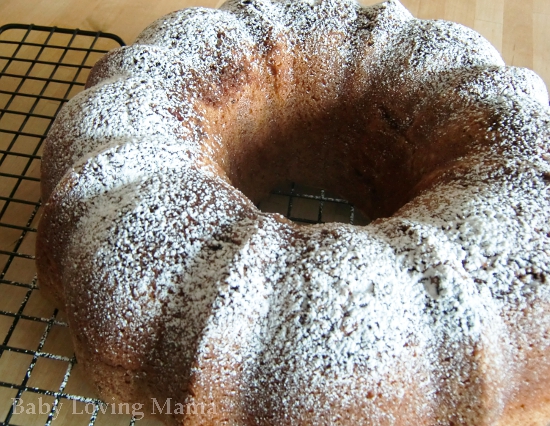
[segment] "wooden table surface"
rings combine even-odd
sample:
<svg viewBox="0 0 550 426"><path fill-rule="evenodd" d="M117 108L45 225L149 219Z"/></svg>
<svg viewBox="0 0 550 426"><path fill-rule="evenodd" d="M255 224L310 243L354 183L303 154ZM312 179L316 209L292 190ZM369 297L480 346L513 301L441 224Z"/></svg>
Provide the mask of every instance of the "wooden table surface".
<svg viewBox="0 0 550 426"><path fill-rule="evenodd" d="M544 80L550 88L550 0L402 0L403 4L416 16L425 19L444 19L459 22L476 30L488 38L501 53L507 64L534 69ZM12 22L48 25L98 31L112 32L122 37L126 43L130 43L145 26L153 20L174 10L195 6L218 7L224 0L166 0L160 1L138 0L0 0L0 25ZM377 4L380 0L361 0L365 4Z"/></svg>

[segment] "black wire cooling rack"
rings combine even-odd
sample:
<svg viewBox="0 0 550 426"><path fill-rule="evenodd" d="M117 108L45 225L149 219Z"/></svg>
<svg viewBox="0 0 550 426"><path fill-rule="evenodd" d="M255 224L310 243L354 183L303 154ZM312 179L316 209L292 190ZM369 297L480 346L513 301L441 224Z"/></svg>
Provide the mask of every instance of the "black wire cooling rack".
<svg viewBox="0 0 550 426"><path fill-rule="evenodd" d="M58 311L42 298L36 284L34 261L34 244L37 220L40 212L39 189L39 165L42 142L55 116L65 102L83 88L89 71L98 58L111 49L124 44L117 35L77 30L29 25L10 24L0 27L0 425L101 424L134 423L130 416L111 418L100 416L100 402L85 384L73 353L65 320Z"/></svg>
<svg viewBox="0 0 550 426"><path fill-rule="evenodd" d="M75 358L66 322L62 314L41 296L37 286L34 263L34 245L37 221L40 215L39 166L42 144L55 116L66 101L82 90L91 67L107 51L124 44L118 36L106 33L30 25L11 24L0 27L0 425L133 425L137 419L116 410L107 410L89 386ZM259 206L262 210L284 214L292 220L307 224L334 221L362 224L368 223L348 202L324 191L289 183L278 188ZM138 424L160 424L155 420L146 418Z"/></svg>

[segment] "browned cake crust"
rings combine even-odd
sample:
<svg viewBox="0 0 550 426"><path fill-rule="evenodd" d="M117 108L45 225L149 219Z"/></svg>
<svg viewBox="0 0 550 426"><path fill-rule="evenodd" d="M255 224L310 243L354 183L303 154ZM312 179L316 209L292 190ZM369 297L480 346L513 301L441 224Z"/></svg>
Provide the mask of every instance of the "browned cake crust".
<svg viewBox="0 0 550 426"><path fill-rule="evenodd" d="M173 13L150 25L132 45L110 52L92 70L87 89L64 107L47 138L42 165L44 212L38 232L37 258L40 286L67 311L79 363L83 363L103 398L145 404L148 412L170 399L172 411L162 419L175 424L547 425L550 420L550 330L549 111L546 87L533 72L505 66L495 49L478 34L455 23L415 20L396 0L364 8L349 0L230 0L221 10L191 9ZM253 205L283 180L293 180L339 192L375 220L366 227L337 224L298 226L278 215L263 213Z"/></svg>

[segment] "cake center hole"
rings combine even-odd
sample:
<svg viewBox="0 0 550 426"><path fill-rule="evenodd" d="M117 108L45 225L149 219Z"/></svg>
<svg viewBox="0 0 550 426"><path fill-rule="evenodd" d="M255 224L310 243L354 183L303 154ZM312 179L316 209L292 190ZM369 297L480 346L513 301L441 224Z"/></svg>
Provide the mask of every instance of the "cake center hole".
<svg viewBox="0 0 550 426"><path fill-rule="evenodd" d="M435 182L448 164L467 153L475 137L476 126L453 121L451 128L440 128L441 117L450 116L451 111L424 111L418 117L408 112L418 109L415 95L398 104L374 87L371 92L356 97L340 95L338 90L329 93L318 88L325 96L319 99L306 96L296 88L296 94L282 100L273 93L268 103L263 98L270 95L261 90L247 92L236 103L229 103L229 108L212 109L209 120L221 129L218 138L212 138L212 152L216 153L215 161L222 168L230 182L264 211L276 211L300 223L339 222L369 223L369 219L359 217L359 210L372 220L389 217ZM279 182L298 182L293 186L278 188ZM310 193L299 183L305 184L314 191ZM309 210L301 206L312 205ZM271 188L276 190L268 197ZM332 199L345 201L336 203Z"/></svg>
<svg viewBox="0 0 550 426"><path fill-rule="evenodd" d="M261 211L269 213L278 213L297 223L307 225L332 222L336 222L363 226L368 224L371 220L361 212L351 203L336 194L326 190L305 185L293 182L287 182L278 185L270 191L269 195L261 200L258 205Z"/></svg>

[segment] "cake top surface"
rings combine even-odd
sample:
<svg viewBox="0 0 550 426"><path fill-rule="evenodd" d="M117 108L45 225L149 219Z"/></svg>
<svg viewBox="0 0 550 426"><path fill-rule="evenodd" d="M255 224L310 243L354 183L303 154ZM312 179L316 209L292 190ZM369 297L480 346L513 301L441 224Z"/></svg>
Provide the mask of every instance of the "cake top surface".
<svg viewBox="0 0 550 426"><path fill-rule="evenodd" d="M113 54L93 86L64 108L51 133L72 141L69 149L57 151L52 181L74 182L69 186L58 185L54 193L69 214L81 214L67 251L66 282L85 280L93 297L89 306L74 314L92 319L95 329L82 330L91 340L125 350L103 356L123 365L156 361L139 357L158 357L177 376L171 363L175 352L189 368L218 355L218 369L229 369L237 359L252 395L277 382L285 394L274 393L267 406L283 406L289 412L318 404L317 390L339 389L326 395L326 404L353 404L354 388L369 389L378 384L378 398L400 399L400 388L384 382L390 371L402 371L401 381L415 381L418 370L428 372L416 385L420 392L435 399L443 376L464 382L463 370L485 370L487 384L503 388L517 370L508 366L522 363L519 339L542 335L550 324L540 307L550 301L547 278L550 273L550 234L548 181L550 174L548 95L540 79L528 71L505 67L497 52L476 33L455 23L415 20L396 0L363 9L353 1L230 1L220 10L192 9L172 13L149 26L132 45ZM198 100L197 84L220 81L220 71L245 57L252 71L266 72L258 59L275 39L292 46L315 46L302 57L336 55L343 69L358 63L372 74L381 75L389 93L404 83L459 104L476 103L493 112L480 136L489 147L461 159L469 167L451 172L457 175L412 200L395 215L363 227L335 224L300 227L258 210L205 160L213 151L203 146L205 111ZM141 354L138 348L161 332L165 342L161 353ZM528 323L524 312L540 309L539 322ZM410 67L394 72L391 65L406 56ZM161 318L164 324L161 331L150 326Z"/></svg>

